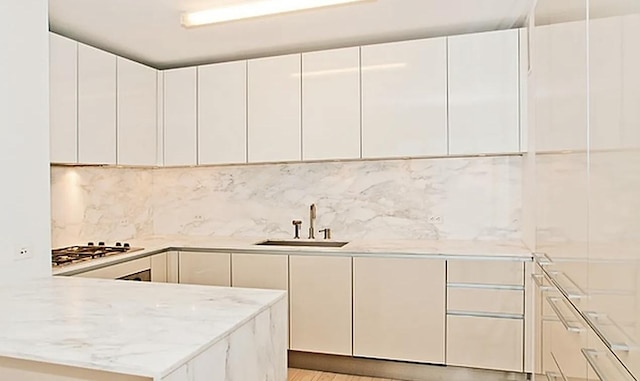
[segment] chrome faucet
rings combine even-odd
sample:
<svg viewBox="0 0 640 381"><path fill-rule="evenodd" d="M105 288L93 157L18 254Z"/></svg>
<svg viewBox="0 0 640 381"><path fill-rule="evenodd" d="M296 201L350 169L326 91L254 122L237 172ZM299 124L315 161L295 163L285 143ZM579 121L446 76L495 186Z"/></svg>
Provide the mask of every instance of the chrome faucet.
<svg viewBox="0 0 640 381"><path fill-rule="evenodd" d="M310 220L309 235L308 239L315 239L315 223L317 215L316 209L316 205L315 204L311 204L310 209Z"/></svg>

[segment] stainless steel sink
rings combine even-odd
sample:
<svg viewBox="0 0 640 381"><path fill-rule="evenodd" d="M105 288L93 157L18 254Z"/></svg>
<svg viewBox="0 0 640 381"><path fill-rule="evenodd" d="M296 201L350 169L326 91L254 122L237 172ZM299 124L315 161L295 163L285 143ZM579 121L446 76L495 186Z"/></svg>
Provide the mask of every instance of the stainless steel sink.
<svg viewBox="0 0 640 381"><path fill-rule="evenodd" d="M303 247L322 247L339 248L345 246L349 242L329 241L316 241L294 240L267 240L262 242L257 243L254 245L269 246L280 246Z"/></svg>

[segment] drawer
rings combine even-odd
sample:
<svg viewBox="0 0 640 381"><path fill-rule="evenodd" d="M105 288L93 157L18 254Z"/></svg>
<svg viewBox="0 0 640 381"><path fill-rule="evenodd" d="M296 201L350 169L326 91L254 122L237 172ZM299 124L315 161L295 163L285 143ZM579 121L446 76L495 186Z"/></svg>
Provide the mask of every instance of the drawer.
<svg viewBox="0 0 640 381"><path fill-rule="evenodd" d="M459 311L484 313L507 314L522 316L523 314L524 294L523 290L494 289L482 288L457 287L448 287L447 292L448 303L447 306L448 311Z"/></svg>
<svg viewBox="0 0 640 381"><path fill-rule="evenodd" d="M519 372L523 372L523 320L459 316L447 316L447 365L501 370Z"/></svg>
<svg viewBox="0 0 640 381"><path fill-rule="evenodd" d="M75 276L81 277L92 278L115 279L147 270L151 269L151 261L150 257L146 257L117 264L94 270L93 270L78 274Z"/></svg>
<svg viewBox="0 0 640 381"><path fill-rule="evenodd" d="M509 285L524 285L524 263L513 261L469 260L449 260L447 263L447 281L450 283L467 283L486 284Z"/></svg>

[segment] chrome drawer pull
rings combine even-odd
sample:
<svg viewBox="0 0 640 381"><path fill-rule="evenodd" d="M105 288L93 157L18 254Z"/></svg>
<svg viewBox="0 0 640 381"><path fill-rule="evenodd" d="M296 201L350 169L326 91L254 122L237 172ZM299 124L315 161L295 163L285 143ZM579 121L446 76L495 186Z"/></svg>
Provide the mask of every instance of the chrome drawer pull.
<svg viewBox="0 0 640 381"><path fill-rule="evenodd" d="M531 276L536 286L542 291L551 291L553 288L551 286L547 286L543 284L544 275L534 274L532 274Z"/></svg>
<svg viewBox="0 0 640 381"><path fill-rule="evenodd" d="M556 303L561 301L559 298L551 297L546 297L549 304L555 313L558 317L560 321L567 331L575 333L580 333L584 331L584 327L569 324L569 322L560 311L560 310Z"/></svg>
<svg viewBox="0 0 640 381"><path fill-rule="evenodd" d="M562 381L563 379L560 374L559 374L555 372L546 372L545 375L548 381Z"/></svg>
<svg viewBox="0 0 640 381"><path fill-rule="evenodd" d="M585 316L594 329L598 335L604 342L607 347L613 351L623 351L627 352L630 350L630 346L625 342L614 342L609 339L604 333L603 324L601 324L601 321L606 319L609 323L608 325L616 329L623 336L628 340L632 341L629 337L620 326L605 314L600 314L593 312L585 311Z"/></svg>
<svg viewBox="0 0 640 381"><path fill-rule="evenodd" d="M587 349L583 348L581 351L585 357L590 366L596 374L597 377L602 381L617 381L626 380L631 381L633 379L626 370L623 370L619 364L614 364L612 360L605 352L601 352L591 349ZM606 372L600 364L599 362L601 357L605 357L616 367L617 373L616 375L607 375Z"/></svg>
<svg viewBox="0 0 640 381"><path fill-rule="evenodd" d="M562 272L558 271L553 271L548 273L550 279L561 291L565 293L569 299L582 299L587 297L586 292L566 274ZM572 290L568 287L563 287L558 279L564 278L573 286L574 290Z"/></svg>
<svg viewBox="0 0 640 381"><path fill-rule="evenodd" d="M553 265L553 262L551 258L545 253L534 253L534 257L535 257L537 263L541 266L546 266Z"/></svg>

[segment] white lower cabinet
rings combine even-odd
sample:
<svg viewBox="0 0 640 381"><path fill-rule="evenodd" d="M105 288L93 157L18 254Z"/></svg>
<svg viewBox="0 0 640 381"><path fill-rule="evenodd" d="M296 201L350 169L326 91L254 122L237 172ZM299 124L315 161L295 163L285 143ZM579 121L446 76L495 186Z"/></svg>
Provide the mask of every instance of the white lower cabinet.
<svg viewBox="0 0 640 381"><path fill-rule="evenodd" d="M242 254L235 253L231 255L232 271L232 286L237 287L284 290L288 290L288 267L289 261L287 255Z"/></svg>
<svg viewBox="0 0 640 381"><path fill-rule="evenodd" d="M168 253L163 253L150 257L151 273L151 282L168 282Z"/></svg>
<svg viewBox="0 0 640 381"><path fill-rule="evenodd" d="M354 259L354 356L443 364L445 360L445 260L359 257Z"/></svg>
<svg viewBox="0 0 640 381"><path fill-rule="evenodd" d="M290 283L289 287L290 301L290 350L342 355L352 356L352 259L348 257L300 255L291 255L290 259Z"/></svg>
<svg viewBox="0 0 640 381"><path fill-rule="evenodd" d="M199 252L187 252L183 251L179 253L179 283L184 284L210 285L215 286L231 286L231 254L223 253Z"/></svg>
<svg viewBox="0 0 640 381"><path fill-rule="evenodd" d="M523 319L513 319L470 316L451 316L447 316L447 365L521 372L523 368Z"/></svg>

